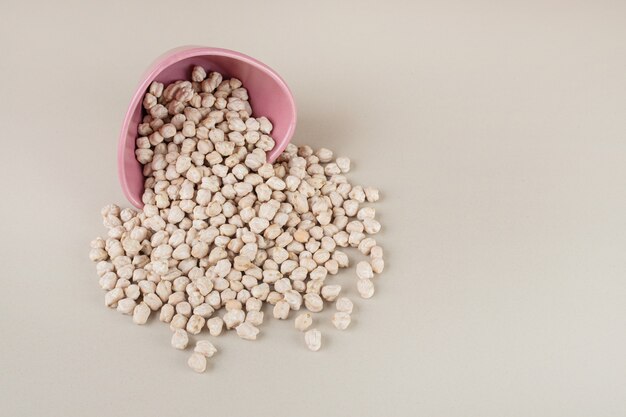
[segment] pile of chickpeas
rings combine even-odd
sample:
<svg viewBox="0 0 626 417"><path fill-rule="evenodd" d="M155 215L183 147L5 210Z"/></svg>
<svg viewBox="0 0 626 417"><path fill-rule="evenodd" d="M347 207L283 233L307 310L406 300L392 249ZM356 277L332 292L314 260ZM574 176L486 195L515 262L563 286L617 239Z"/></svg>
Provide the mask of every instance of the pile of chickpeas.
<svg viewBox="0 0 626 417"><path fill-rule="evenodd" d="M303 332L306 346L315 352L322 347L322 333L315 328L313 314L322 311L326 305L334 304L333 326L343 331L350 325L353 302L341 294L346 285L354 285L363 299L374 295L376 275L384 270L383 250L374 237L381 229L372 205L379 199L378 189L349 184L346 176L352 164L348 158L334 156L333 151L290 144L273 164L267 161L266 153L274 147L271 121L264 117L253 117L247 91L239 80L194 67L190 81L177 81L166 86L153 82L143 100L146 115L138 127L136 158L142 164L145 178L142 211L110 205L102 209L103 222L108 229L107 238L98 238L91 242L90 259L95 262L100 285L105 291L105 305L131 317L136 324L144 324L153 313L173 330L172 347L186 350L191 335L200 337L204 331L214 337L226 330L234 330L241 339L256 340L269 303L273 318L284 320L295 315L294 328ZM206 370L207 361L217 350L210 340L198 340L187 364L198 373ZM364 258L356 264L356 279L340 284L327 283L340 269L349 267L350 260L343 248L356 248Z"/></svg>

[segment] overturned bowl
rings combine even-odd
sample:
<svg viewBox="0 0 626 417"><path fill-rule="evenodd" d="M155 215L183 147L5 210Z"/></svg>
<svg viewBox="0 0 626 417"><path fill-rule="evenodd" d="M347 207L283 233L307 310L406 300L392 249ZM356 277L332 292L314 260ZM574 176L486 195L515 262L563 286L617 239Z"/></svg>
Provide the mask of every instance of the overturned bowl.
<svg viewBox="0 0 626 417"><path fill-rule="evenodd" d="M142 196L144 189L143 169L135 156L137 128L145 113L142 105L143 97L151 83L155 81L166 84L179 80L190 79L192 68L197 65L202 66L207 72L214 71L220 72L225 78L234 77L242 81L249 94L249 101L254 111L254 117L266 116L273 124L272 136L276 145L267 155L270 162L274 161L287 146L293 135L296 124L296 109L293 97L287 85L278 74L266 65L246 55L226 49L206 47L182 47L167 52L156 60L146 72L133 96L122 125L118 146L118 175L124 193L132 205L138 208L143 207Z"/></svg>

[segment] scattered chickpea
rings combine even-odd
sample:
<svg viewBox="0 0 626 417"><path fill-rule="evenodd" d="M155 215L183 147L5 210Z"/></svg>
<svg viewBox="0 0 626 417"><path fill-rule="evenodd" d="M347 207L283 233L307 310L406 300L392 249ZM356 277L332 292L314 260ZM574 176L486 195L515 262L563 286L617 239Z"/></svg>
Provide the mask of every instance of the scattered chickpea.
<svg viewBox="0 0 626 417"><path fill-rule="evenodd" d="M300 331L304 331L309 328L312 324L312 315L309 313L301 313L301 314L297 316L294 323L295 323L295 328Z"/></svg>
<svg viewBox="0 0 626 417"><path fill-rule="evenodd" d="M141 325L146 323L149 317L151 311L147 304L142 302L135 306L133 313L133 323Z"/></svg>
<svg viewBox="0 0 626 417"><path fill-rule="evenodd" d="M346 297L341 297L337 299L336 303L336 307L337 311L346 313L351 314L353 310L353 302L349 299Z"/></svg>
<svg viewBox="0 0 626 417"><path fill-rule="evenodd" d="M317 351L321 348L322 336L320 331L316 329L312 329L305 332L305 342L308 348L312 351Z"/></svg>
<svg viewBox="0 0 626 417"><path fill-rule="evenodd" d="M363 279L359 278L357 281L357 289L362 298L366 299L370 298L374 295L375 289L374 290L374 285L371 279Z"/></svg>
<svg viewBox="0 0 626 417"><path fill-rule="evenodd" d="M188 345L189 339L188 335L186 331L181 329L176 329L173 334L172 336L171 343L172 347L173 347L180 350L184 350L187 346Z"/></svg>
<svg viewBox="0 0 626 417"><path fill-rule="evenodd" d="M224 324L222 318L218 317L213 317L207 321L207 326L212 337L213 336L218 336L221 334Z"/></svg>
<svg viewBox="0 0 626 417"><path fill-rule="evenodd" d="M215 347L210 341L206 340L198 340L194 349L194 352L199 353L208 358L212 357L217 351Z"/></svg>
<svg viewBox="0 0 626 417"><path fill-rule="evenodd" d="M205 372L207 365L207 360L206 356L197 352L192 353L187 362L189 367L196 372L201 373Z"/></svg>
<svg viewBox="0 0 626 417"><path fill-rule="evenodd" d="M345 312L336 312L333 316L332 321L333 325L338 329L340 330L344 330L350 325L351 321L351 317L349 313Z"/></svg>
<svg viewBox="0 0 626 417"><path fill-rule="evenodd" d="M245 340L256 340L257 336L259 332L259 329L249 322L244 322L236 327L236 331L239 337Z"/></svg>
<svg viewBox="0 0 626 417"><path fill-rule="evenodd" d="M356 269L356 273L358 278L361 279L370 279L374 277L372 267L370 263L366 261L362 261L357 264Z"/></svg>

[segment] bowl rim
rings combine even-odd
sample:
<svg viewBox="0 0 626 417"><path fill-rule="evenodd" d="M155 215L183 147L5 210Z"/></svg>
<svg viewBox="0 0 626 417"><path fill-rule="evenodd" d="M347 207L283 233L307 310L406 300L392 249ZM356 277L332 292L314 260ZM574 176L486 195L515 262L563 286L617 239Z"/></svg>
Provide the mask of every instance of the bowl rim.
<svg viewBox="0 0 626 417"><path fill-rule="evenodd" d="M232 58L246 63L259 69L271 76L286 94L293 117L286 131L284 145L274 157L275 158L283 151L290 141L294 133L297 119L297 111L293 95L287 84L278 73L265 64L245 54L232 50L222 48L190 45L173 48L165 52L155 59L142 75L141 80L132 97L124 117L118 140L117 160L118 164L118 177L124 194L130 203L137 208L142 208L144 204L140 198L137 202L131 192L126 177L126 167L124 161L125 151L132 114L140 103L148 87L160 72L171 65L185 59L197 56L220 56Z"/></svg>

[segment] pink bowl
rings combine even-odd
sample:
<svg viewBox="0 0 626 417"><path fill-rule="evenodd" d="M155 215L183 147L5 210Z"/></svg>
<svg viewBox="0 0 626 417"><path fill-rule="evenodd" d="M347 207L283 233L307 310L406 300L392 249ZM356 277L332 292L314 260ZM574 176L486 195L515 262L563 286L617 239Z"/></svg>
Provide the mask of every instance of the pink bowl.
<svg viewBox="0 0 626 417"><path fill-rule="evenodd" d="M143 207L142 196L144 189L144 179L141 164L135 159L135 151L137 135L137 127L145 113L142 106L143 97L149 86L155 80L166 84L172 81L190 79L192 67L199 64L208 71L218 71L226 77L235 77L241 80L249 92L250 102L256 116L266 116L273 124L272 136L276 144L273 150L268 153L268 158L272 163L287 146L293 135L296 124L296 109L293 97L287 85L277 73L264 64L246 55L226 49L205 47L182 47L167 52L156 60L147 71L133 96L122 125L118 147L118 174L123 191L130 203L139 208Z"/></svg>

